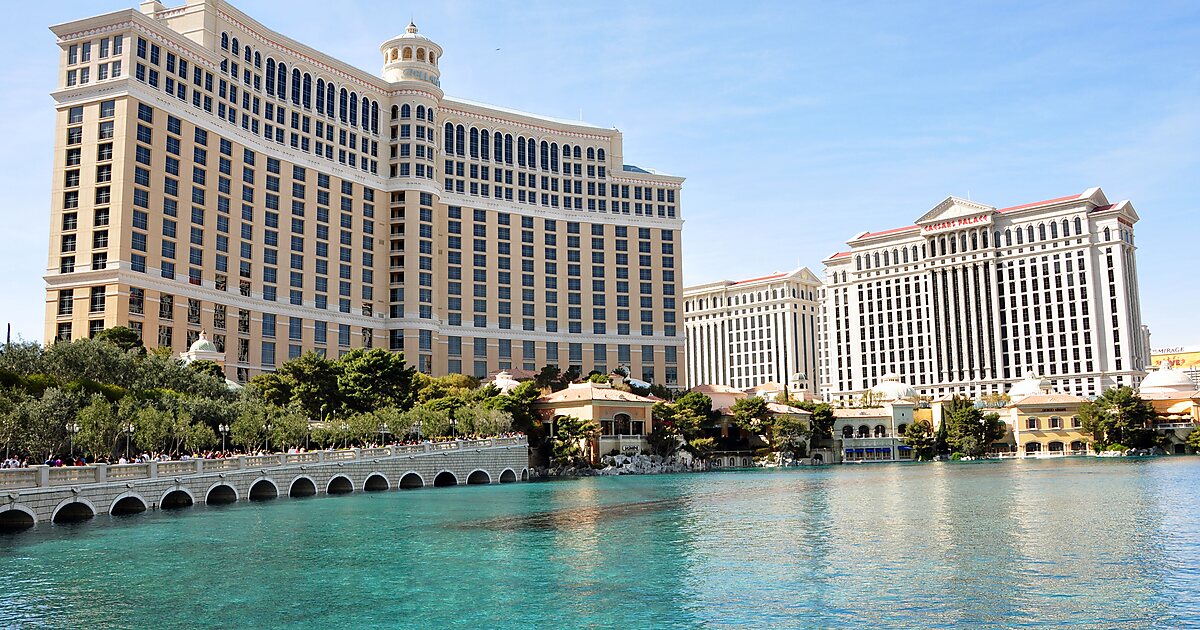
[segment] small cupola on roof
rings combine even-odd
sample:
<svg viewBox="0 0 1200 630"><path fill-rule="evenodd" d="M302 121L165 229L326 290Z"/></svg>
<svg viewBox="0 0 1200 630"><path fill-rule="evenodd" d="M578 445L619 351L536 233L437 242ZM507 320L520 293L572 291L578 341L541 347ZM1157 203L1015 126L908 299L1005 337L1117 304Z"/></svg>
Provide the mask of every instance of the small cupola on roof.
<svg viewBox="0 0 1200 630"><path fill-rule="evenodd" d="M1187 374L1181 370L1173 369L1168 361L1164 360L1160 364L1158 369L1150 371L1148 375L1143 379L1139 388L1139 392L1145 394L1160 394L1196 391L1196 387Z"/></svg>
<svg viewBox="0 0 1200 630"><path fill-rule="evenodd" d="M410 22L404 33L388 40L380 48L384 61L382 76L390 82L416 82L433 85L440 88L440 72L438 66L443 50L440 46L425 36L420 34L415 24Z"/></svg>
<svg viewBox="0 0 1200 630"><path fill-rule="evenodd" d="M1016 401L1027 396L1046 394L1050 393L1052 389L1052 383L1047 379L1034 374L1028 374L1024 379L1012 385L1008 393L1010 400Z"/></svg>
<svg viewBox="0 0 1200 630"><path fill-rule="evenodd" d="M886 402L901 400L915 400L917 395L915 389L903 381L901 377L895 373L889 373L881 376L879 381L871 388L871 392Z"/></svg>

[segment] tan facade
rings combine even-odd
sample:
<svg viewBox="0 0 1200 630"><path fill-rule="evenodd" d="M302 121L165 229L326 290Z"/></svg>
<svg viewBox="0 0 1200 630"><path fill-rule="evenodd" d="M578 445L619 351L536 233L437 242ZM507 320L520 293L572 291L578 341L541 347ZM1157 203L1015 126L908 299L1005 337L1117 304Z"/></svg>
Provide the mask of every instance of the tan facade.
<svg viewBox="0 0 1200 630"><path fill-rule="evenodd" d="M652 410L655 400L612 388L610 385L586 382L573 384L563 390L544 395L535 402L534 407L553 431L558 417L569 416L594 423L598 434L585 445L590 462L597 463L601 456L609 454L636 454L649 448L645 436L653 431Z"/></svg>
<svg viewBox="0 0 1200 630"><path fill-rule="evenodd" d="M204 331L226 357L230 377L244 380L311 349L333 356L363 345L401 350L422 372L484 374L499 368L536 369L549 363L605 372L622 365L644 381L678 384L683 360L682 322L675 303L681 264L680 188L683 180L623 164L620 132L576 122L556 120L445 97L440 87L441 48L411 27L382 46L384 78L370 75L270 31L222 1L194 1L173 10L148 2L143 13L126 10L54 27L61 50L52 204L45 339L76 338L124 324L140 331L148 346L167 346L181 353Z"/></svg>

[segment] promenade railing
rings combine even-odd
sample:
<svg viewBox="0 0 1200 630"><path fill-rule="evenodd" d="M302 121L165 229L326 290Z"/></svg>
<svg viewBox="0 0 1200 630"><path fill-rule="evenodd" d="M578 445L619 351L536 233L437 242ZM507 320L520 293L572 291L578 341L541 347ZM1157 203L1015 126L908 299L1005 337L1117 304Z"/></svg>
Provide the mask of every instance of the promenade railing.
<svg viewBox="0 0 1200 630"><path fill-rule="evenodd" d="M125 464L94 464L83 466L53 467L42 465L13 469L0 469L0 490L51 487L188 476L237 470L275 468L295 465L340 462L369 461L398 456L437 453L454 450L474 450L528 445L525 437L497 437L474 440L462 440L382 447L311 451L300 453L278 453L266 455L242 455L224 458L175 460Z"/></svg>

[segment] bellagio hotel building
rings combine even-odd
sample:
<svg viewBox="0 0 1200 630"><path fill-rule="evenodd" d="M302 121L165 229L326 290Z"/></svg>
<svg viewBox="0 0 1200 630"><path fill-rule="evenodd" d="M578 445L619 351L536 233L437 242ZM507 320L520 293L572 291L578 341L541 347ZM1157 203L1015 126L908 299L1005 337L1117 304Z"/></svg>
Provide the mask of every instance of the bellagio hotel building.
<svg viewBox="0 0 1200 630"><path fill-rule="evenodd" d="M683 336L675 300L681 268L681 179L624 164L620 132L446 97L440 87L441 48L413 27L381 45L382 77L374 76L272 31L221 0L190 0L180 8L155 3L52 27L61 49L57 106L45 336L47 341L83 337L120 324L139 332L147 346L183 351L204 331L226 358L227 376L242 381L311 350L332 357L361 346L399 350L423 372L483 375L500 368L534 370L548 364L605 372L621 366L645 381L675 386L683 360Z"/></svg>

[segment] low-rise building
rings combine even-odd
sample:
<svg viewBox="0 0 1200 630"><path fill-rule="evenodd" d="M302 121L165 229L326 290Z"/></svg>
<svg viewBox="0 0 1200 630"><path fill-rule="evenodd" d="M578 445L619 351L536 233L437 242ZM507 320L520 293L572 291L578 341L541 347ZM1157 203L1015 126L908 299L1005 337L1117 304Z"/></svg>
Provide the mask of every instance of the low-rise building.
<svg viewBox="0 0 1200 630"><path fill-rule="evenodd" d="M886 374L870 390L870 405L879 405L856 408L837 408L833 410L835 419L833 430L834 439L839 441L839 448L842 461L847 462L912 460L914 451L903 441L903 433L913 419L917 396L916 391L896 374Z"/></svg>
<svg viewBox="0 0 1200 630"><path fill-rule="evenodd" d="M1150 402L1155 411L1154 429L1164 437L1164 448L1168 453L1185 454L1192 451L1185 443L1188 434L1200 424L1200 392L1186 369L1178 369L1171 362L1163 361L1143 379L1139 392L1142 399Z"/></svg>
<svg viewBox="0 0 1200 630"><path fill-rule="evenodd" d="M646 438L653 430L652 408L656 400L617 389L608 384L584 382L571 384L565 389L542 396L535 401L534 407L542 416L543 422L550 425L549 432L553 436L558 418L569 416L594 422L598 430L596 436L585 445L585 453L589 461L595 464L599 462L601 456L615 453L624 454L636 454L650 449Z"/></svg>

